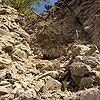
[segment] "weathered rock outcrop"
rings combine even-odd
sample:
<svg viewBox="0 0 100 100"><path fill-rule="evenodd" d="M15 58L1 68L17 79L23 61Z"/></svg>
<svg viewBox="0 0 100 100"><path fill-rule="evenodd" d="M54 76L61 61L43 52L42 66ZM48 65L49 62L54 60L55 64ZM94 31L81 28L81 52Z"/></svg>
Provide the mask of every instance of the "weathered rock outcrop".
<svg viewBox="0 0 100 100"><path fill-rule="evenodd" d="M36 19L30 20L25 27L25 30L30 34L31 40L31 48L33 48L33 50L34 54L38 54L40 53L42 55L41 58L46 59L54 59L59 57L63 55L66 55L66 48L68 45L68 44L73 42L77 40L86 40L86 36L85 38L84 35L85 33L77 22L72 13L67 7L64 9L57 6L54 6L48 13L43 16Z"/></svg>
<svg viewBox="0 0 100 100"><path fill-rule="evenodd" d="M94 44L98 46L99 50L100 48L100 38L99 40L100 36L99 34L100 32L100 24L99 26L100 22L100 1L98 0L84 0L86 1L78 0L66 0L65 2L67 3L69 7L73 12L74 16L77 17L78 21L82 24L81 25L85 31L86 31L89 36L89 37Z"/></svg>

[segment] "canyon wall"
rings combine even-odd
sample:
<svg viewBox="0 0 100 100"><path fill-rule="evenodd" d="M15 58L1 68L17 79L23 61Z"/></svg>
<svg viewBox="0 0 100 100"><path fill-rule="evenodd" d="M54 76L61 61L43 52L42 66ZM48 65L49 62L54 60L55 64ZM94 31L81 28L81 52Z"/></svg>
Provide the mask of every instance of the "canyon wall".
<svg viewBox="0 0 100 100"><path fill-rule="evenodd" d="M74 15L81 24L81 25L84 30L89 36L89 37L91 40L93 44L97 45L100 50L100 0L67 0L64 2L66 2L73 13Z"/></svg>

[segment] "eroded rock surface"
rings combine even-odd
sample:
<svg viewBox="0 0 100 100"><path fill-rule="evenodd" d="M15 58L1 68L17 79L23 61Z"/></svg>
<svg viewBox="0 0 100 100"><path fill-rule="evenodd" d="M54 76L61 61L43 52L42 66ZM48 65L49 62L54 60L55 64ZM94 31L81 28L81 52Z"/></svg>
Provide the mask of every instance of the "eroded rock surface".
<svg viewBox="0 0 100 100"><path fill-rule="evenodd" d="M99 27L100 21L99 22L100 16L100 1L98 0L84 0L86 1L78 0L67 0L65 1L73 12L75 17L77 17L78 21L82 24L81 25L83 28L88 34L91 40L94 44L98 46L99 49L100 47L100 42L99 38L100 38L99 34L100 30L100 25Z"/></svg>
<svg viewBox="0 0 100 100"><path fill-rule="evenodd" d="M18 14L16 10L10 7L5 5L0 2L0 100L99 100L100 98L100 54L98 49L98 45L94 45L88 38L90 38L86 34L87 31L85 29L89 29L87 25L84 29L83 26L83 17L86 18L82 15L81 19L79 16L81 15L76 10L80 10L79 6L83 4L84 5L90 3L95 6L96 0L92 0L91 2L78 0L75 2L75 0L71 1L67 0L66 5L68 2L68 5L71 9L67 9L67 4L65 9L56 4L47 14L41 15L43 17L38 17L32 20L26 24L23 19L23 15ZM75 17L79 18L80 24L76 18ZM74 16L73 14L77 12L78 14ZM76 4L72 7L72 6L74 3ZM92 9L90 4L90 10ZM73 9L75 5L76 9ZM89 18L90 16L85 17ZM72 8L73 12L71 12ZM88 14L90 13L85 13Z"/></svg>
<svg viewBox="0 0 100 100"><path fill-rule="evenodd" d="M47 14L44 14L43 18L41 18L33 19L26 24L25 29L30 35L31 39L31 47L33 50L34 54L38 55L40 54L42 55L41 58L46 59L54 59L67 54L67 51L66 51L68 44L73 42L77 40L86 40L86 37L84 37L85 32L82 29L70 11L67 7L65 9L55 6L50 10L51 11Z"/></svg>

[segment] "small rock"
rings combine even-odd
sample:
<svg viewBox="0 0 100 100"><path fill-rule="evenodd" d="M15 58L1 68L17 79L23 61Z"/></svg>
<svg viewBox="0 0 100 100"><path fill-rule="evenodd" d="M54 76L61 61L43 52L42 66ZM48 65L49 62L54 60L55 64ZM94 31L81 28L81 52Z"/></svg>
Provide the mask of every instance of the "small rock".
<svg viewBox="0 0 100 100"><path fill-rule="evenodd" d="M36 68L39 69L43 68L45 65L46 64L42 64L38 63L40 64L36 64Z"/></svg>
<svg viewBox="0 0 100 100"><path fill-rule="evenodd" d="M7 94L8 94L8 92L6 88L4 87L0 87L0 96Z"/></svg>
<svg viewBox="0 0 100 100"><path fill-rule="evenodd" d="M41 72L35 68L32 69L28 69L29 73L34 74L32 75L37 75Z"/></svg>
<svg viewBox="0 0 100 100"><path fill-rule="evenodd" d="M43 70L50 71L54 70L54 69L53 65L47 65L45 66L40 70Z"/></svg>
<svg viewBox="0 0 100 100"><path fill-rule="evenodd" d="M43 78L47 76L51 76L53 79L57 79L59 77L59 73L56 71L49 71L45 73L37 77L36 76L36 80L38 80Z"/></svg>
<svg viewBox="0 0 100 100"><path fill-rule="evenodd" d="M5 46L1 49L5 50L5 52L12 52L14 49L12 45L8 45L10 46Z"/></svg>
<svg viewBox="0 0 100 100"><path fill-rule="evenodd" d="M36 96L35 98L34 96L29 94L24 93L20 95L18 99L19 100L36 100Z"/></svg>
<svg viewBox="0 0 100 100"><path fill-rule="evenodd" d="M85 77L81 79L80 84L80 88L92 88L93 87L93 83L96 81L91 77Z"/></svg>
<svg viewBox="0 0 100 100"><path fill-rule="evenodd" d="M85 53L85 56L89 56L90 55L91 56L97 49L97 47L96 46L92 46L90 50Z"/></svg>
<svg viewBox="0 0 100 100"><path fill-rule="evenodd" d="M0 57L0 69L8 68L8 66L12 65L12 60L11 59L3 58Z"/></svg>
<svg viewBox="0 0 100 100"><path fill-rule="evenodd" d="M34 85L34 89L37 93L41 91L42 91L42 90L45 85L43 81L41 80L39 81L37 81L35 87Z"/></svg>
<svg viewBox="0 0 100 100"><path fill-rule="evenodd" d="M53 91L54 90L58 90L56 91L61 90L62 84L58 81L51 78L46 82L46 84L43 89L44 93L45 92L52 90Z"/></svg>
<svg viewBox="0 0 100 100"><path fill-rule="evenodd" d="M1 81L0 84L0 86L9 85L11 83L6 81Z"/></svg>
<svg viewBox="0 0 100 100"><path fill-rule="evenodd" d="M82 77L86 74L87 74L91 71L91 67L88 67L90 66L83 64L85 63L76 62L71 65L72 66L71 69L71 75L74 75Z"/></svg>

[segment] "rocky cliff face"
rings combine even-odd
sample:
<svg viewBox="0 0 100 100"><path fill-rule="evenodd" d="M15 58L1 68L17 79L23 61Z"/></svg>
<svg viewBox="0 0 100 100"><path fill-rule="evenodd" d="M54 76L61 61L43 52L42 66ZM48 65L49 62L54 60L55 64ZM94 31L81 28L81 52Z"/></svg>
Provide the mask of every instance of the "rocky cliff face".
<svg viewBox="0 0 100 100"><path fill-rule="evenodd" d="M44 17L31 20L26 26L25 29L30 35L31 37L31 48L33 48L33 52L37 54L41 54L43 59L54 59L59 57L63 55L66 55L67 51L66 49L67 49L68 44L72 43L73 42L79 40L77 41L83 40L85 42L87 41L85 35L85 33L81 27L72 14L72 13L67 7L64 9L57 6L54 6L49 12L49 13L44 15Z"/></svg>
<svg viewBox="0 0 100 100"><path fill-rule="evenodd" d="M79 10L78 6L82 4L86 3L87 7L89 7L87 3L96 2L96 0L92 0L91 2L87 1L81 1L77 0L77 3L73 0L73 2L67 0L65 9L61 7L57 4L47 13L35 19L31 19L29 23L25 23L23 19L23 15L18 14L16 10L8 6L0 4L0 100L99 100L100 98L100 56L99 51L96 45L92 44L92 43L89 39L90 34L88 30L88 26L84 27L83 23L86 18L83 15L81 20L80 18L80 14L75 14L79 11L74 12L75 8ZM73 6L71 5L75 2L75 5ZM89 5L90 10L93 9ZM95 3L91 3L94 5L95 7ZM71 8L69 10L68 6ZM97 25L99 23L94 23Z"/></svg>
<svg viewBox="0 0 100 100"><path fill-rule="evenodd" d="M89 36L89 37L94 44L98 46L99 49L100 47L100 39L99 41L100 35L99 36L100 29L100 25L99 27L100 21L99 22L100 16L100 1L98 0L84 0L86 1L78 0L66 0L67 3L70 8L73 12L75 17L77 17L79 21L81 24L81 25L85 31L86 31Z"/></svg>

